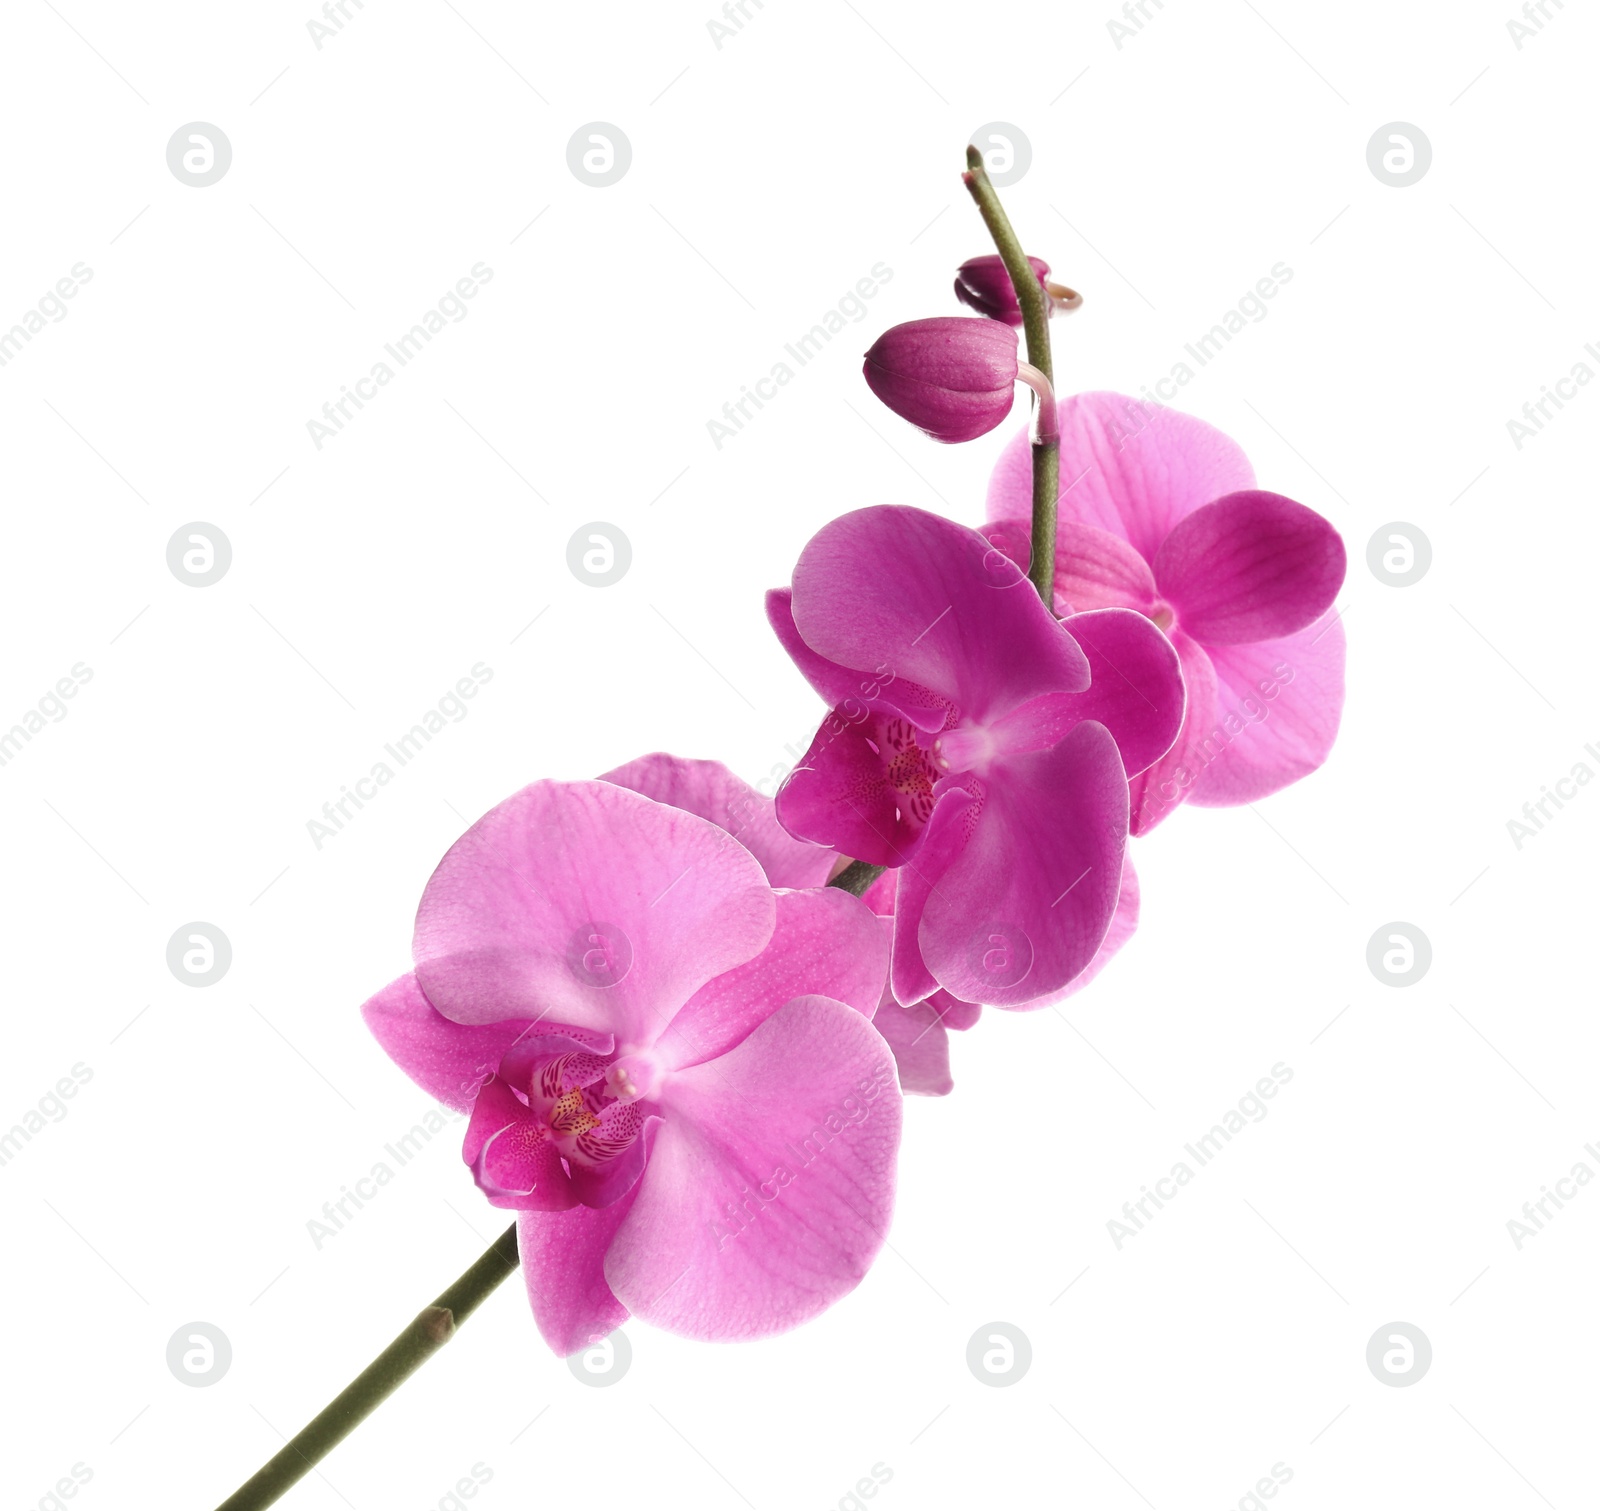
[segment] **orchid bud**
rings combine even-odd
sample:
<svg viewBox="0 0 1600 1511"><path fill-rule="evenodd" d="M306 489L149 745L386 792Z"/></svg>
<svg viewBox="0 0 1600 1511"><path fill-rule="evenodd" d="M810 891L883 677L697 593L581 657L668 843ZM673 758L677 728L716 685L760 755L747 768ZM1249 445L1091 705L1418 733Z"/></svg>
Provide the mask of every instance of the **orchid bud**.
<svg viewBox="0 0 1600 1511"><path fill-rule="evenodd" d="M991 254L970 259L960 266L954 289L959 300L988 318L1014 326L1021 326L1023 318L1012 281L1001 257ZM1081 305L1082 297L1072 289L1049 280L1049 265L1041 259L1029 256L1027 260L1048 297L1048 312L1052 315L1071 312Z"/></svg>
<svg viewBox="0 0 1600 1511"><path fill-rule="evenodd" d="M960 301L988 318L1014 326L1022 325L1022 316L1012 281L1001 256L990 254L969 259L959 267L954 292ZM1049 265L1041 259L1029 256L1028 261L1043 287L1050 271Z"/></svg>
<svg viewBox="0 0 1600 1511"><path fill-rule="evenodd" d="M898 325L883 334L867 352L863 372L869 387L888 407L938 441L949 443L973 440L998 426L1010 411L1019 374L1018 338L1014 329L1000 322L963 317L935 317Z"/></svg>

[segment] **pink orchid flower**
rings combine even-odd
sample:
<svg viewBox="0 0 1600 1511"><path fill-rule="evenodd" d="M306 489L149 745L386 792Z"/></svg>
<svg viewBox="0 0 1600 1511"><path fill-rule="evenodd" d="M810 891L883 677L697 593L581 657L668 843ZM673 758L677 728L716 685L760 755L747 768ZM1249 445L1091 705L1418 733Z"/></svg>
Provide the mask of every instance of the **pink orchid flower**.
<svg viewBox="0 0 1600 1511"><path fill-rule="evenodd" d="M776 820L774 801L750 786L720 762L653 753L604 774L603 779L702 817L725 829L754 854L774 887L821 887L847 860L831 850L793 839ZM886 982L872 1020L893 1051L903 1094L942 1096L953 1090L947 1031L967 1030L977 1022L983 1008L941 990L909 1008L896 1002ZM1045 1006L1085 987L1131 936L1137 924L1139 892L1131 861L1125 858L1121 890L1111 926L1091 964L1059 994L1020 1005L1030 1009ZM890 870L875 880L862 899L891 929L899 873Z"/></svg>
<svg viewBox="0 0 1600 1511"><path fill-rule="evenodd" d="M719 762L686 759L656 752L605 774L604 779L717 823L752 851L774 887L821 887L847 861L833 851L792 838L776 820L774 799L764 796ZM982 1008L938 992L911 1008L903 1010L891 995L886 972L883 988L872 1019L893 1052L903 1094L944 1095L952 1089L946 1029L969 1029L977 1020ZM891 927L897 873L887 872L868 889L862 900Z"/></svg>
<svg viewBox="0 0 1600 1511"><path fill-rule="evenodd" d="M491 1203L516 1210L525 1279L539 1330L560 1355L585 1347L634 1314L668 1330L705 1340L758 1337L800 1324L855 1287L881 1245L891 1206L902 1111L891 1054L870 1023L888 961L880 924L860 902L837 890L774 892L755 857L716 825L606 782L532 784L481 818L448 852L425 887L414 932L414 969L365 1003L363 1016L385 1050L427 1093L470 1117L463 1155Z"/></svg>
<svg viewBox="0 0 1600 1511"><path fill-rule="evenodd" d="M1182 731L1169 753L1132 781L1132 833L1145 833L1185 800L1204 806L1247 804L1287 786L1322 765L1337 733L1344 695L1345 638L1332 604L1345 573L1345 550L1335 527L1313 511L1282 496L1257 490L1250 462L1232 439L1192 416L1110 392L1075 395L1059 407L1061 480L1055 586L1057 611L1066 614L1117 606L1144 613L1169 636L1181 661L1189 706ZM1029 440L1019 434L1004 451L988 486L990 520L1013 523L1003 547L1026 562L1032 484Z"/></svg>
<svg viewBox="0 0 1600 1511"><path fill-rule="evenodd" d="M870 863L900 868L890 986L899 1004L917 1004L942 988L963 1001L1014 1007L1058 991L1089 965L1107 934L1119 896L1128 820L1127 780L1164 754L1182 724L1183 694L1176 653L1145 616L1115 607L1057 623L1015 563L977 532L921 510L885 506L859 510L825 525L800 554L791 589L768 593L768 617L786 650L833 710L777 797L777 816L788 833Z"/></svg>

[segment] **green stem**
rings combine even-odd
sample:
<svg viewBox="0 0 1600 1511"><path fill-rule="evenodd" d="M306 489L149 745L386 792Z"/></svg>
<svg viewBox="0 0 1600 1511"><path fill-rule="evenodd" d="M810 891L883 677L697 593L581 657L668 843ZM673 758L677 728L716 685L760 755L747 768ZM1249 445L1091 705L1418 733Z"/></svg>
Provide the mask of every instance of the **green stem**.
<svg viewBox="0 0 1600 1511"><path fill-rule="evenodd" d="M864 893L887 868L881 865L875 865L859 860L852 860L839 874L830 879L826 885L844 890L859 899Z"/></svg>
<svg viewBox="0 0 1600 1511"><path fill-rule="evenodd" d="M259 1511L277 1501L412 1374L448 1342L459 1325L518 1266L517 1231L513 1223L477 1261L413 1320L367 1368L272 1459L219 1506L218 1511Z"/></svg>
<svg viewBox="0 0 1600 1511"><path fill-rule="evenodd" d="M962 180L974 199L1012 281L1023 319L1027 359L1054 386L1049 333L1049 298L1032 269L984 167L981 152L970 144L967 149L968 170ZM1052 607L1059 477L1059 439L1039 438L1032 446L1033 485L1030 576L1047 608Z"/></svg>

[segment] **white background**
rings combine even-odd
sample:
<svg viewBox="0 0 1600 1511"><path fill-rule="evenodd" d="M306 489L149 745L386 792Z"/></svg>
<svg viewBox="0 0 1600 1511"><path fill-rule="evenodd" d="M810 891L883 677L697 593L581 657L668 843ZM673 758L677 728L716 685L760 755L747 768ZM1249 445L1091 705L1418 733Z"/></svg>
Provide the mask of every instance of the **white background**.
<svg viewBox="0 0 1600 1511"><path fill-rule="evenodd" d="M586 777L651 748L722 758L751 781L789 764L821 712L765 628L759 600L824 521L862 503L908 502L975 523L1005 429L964 448L936 447L874 403L858 355L889 323L950 312L953 266L987 246L957 177L969 133L999 119L1027 134L1034 163L1006 198L1022 236L1087 302L1056 334L1060 386L1140 392L1279 261L1294 279L1179 399L1246 447L1262 484L1321 509L1346 535L1350 701L1327 767L1252 811L1183 810L1138 847L1145 919L1123 957L1062 1013L990 1014L955 1046L956 1095L910 1104L892 1246L857 1293L799 1333L738 1348L693 1344L632 1324L633 1368L609 1389L585 1387L538 1340L516 1281L285 1504L425 1511L478 1463L493 1472L473 1506L837 1507L875 1463L893 1471L874 1506L1234 1507L1276 1463L1293 1470L1279 1508L1591 1505L1599 1190L1588 1188L1518 1252L1505 1226L1597 1140L1591 785L1518 850L1506 824L1600 740L1592 662L1596 389L1517 450L1505 424L1600 339L1594 272L1594 12L1571 4L1517 49L1509 4L1171 0L1118 48L1103 6L770 0L716 47L709 0L598 7L371 0L318 50L303 6L16 0L5 9L3 328L82 261L94 277L0 373L5 510L0 726L18 719L79 661L94 677L0 775L7 980L0 1128L18 1120L80 1061L93 1079L0 1173L6 1308L0 1470L7 1507L33 1507L77 1463L93 1471L75 1507L210 1507L260 1463L501 1228L461 1168L454 1126L320 1250L306 1228L427 1106L362 1029L357 1004L407 966L411 915L430 868L468 821L534 777ZM1120 1252L1105 1225L1279 1060L1294 1072L1269 1112ZM720 451L705 424L880 261L894 276L855 324ZM318 851L306 825L478 661L494 678L423 755ZM479 261L494 278L411 366L319 451L305 425ZM571 533L597 519L627 532L634 565L615 587L583 586L565 565ZM198 1319L228 1335L234 1363L215 1386L186 1388L166 1368L168 1337ZM1380 1384L1364 1362L1368 1337L1398 1319L1430 1337L1433 1367L1407 1389ZM1368 537L1393 520L1427 533L1434 564L1414 587L1387 587L1366 566ZM1032 1339L1028 1376L995 1390L967 1370L967 1339L998 1319ZM202 990L168 972L167 939L193 919L227 933L233 968ZM1432 970L1405 990L1374 979L1367 940L1395 919L1427 933ZM192 520L230 537L232 570L204 590L175 580L165 544ZM628 135L632 169L601 190L568 171L568 137L598 119ZM232 168L201 190L168 171L167 139L196 120L228 135ZM1368 138L1398 120L1432 140L1428 175L1397 189L1368 171Z"/></svg>

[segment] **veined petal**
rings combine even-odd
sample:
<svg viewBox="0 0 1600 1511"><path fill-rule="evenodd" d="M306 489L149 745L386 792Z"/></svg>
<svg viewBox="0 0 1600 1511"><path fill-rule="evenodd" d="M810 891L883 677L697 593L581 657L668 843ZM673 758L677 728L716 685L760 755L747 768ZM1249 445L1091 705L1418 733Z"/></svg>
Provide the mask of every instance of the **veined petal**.
<svg viewBox="0 0 1600 1511"><path fill-rule="evenodd" d="M1333 609L1294 635L1250 645L1218 646L1209 651L1218 684L1215 749L1194 783L1189 799L1200 806L1224 806L1252 802L1286 786L1318 768L1327 757L1338 731L1344 697L1345 636L1337 612Z"/></svg>
<svg viewBox="0 0 1600 1511"><path fill-rule="evenodd" d="M540 782L524 789L480 819L448 852L427 884L418 912L414 944L417 980L440 1013L464 1024L528 1018L609 1033L637 1047L652 1042L676 1010L708 980L758 954L772 934L776 907L760 863L724 831L709 822L605 782Z"/></svg>
<svg viewBox="0 0 1600 1511"><path fill-rule="evenodd" d="M1124 538L1100 527L1068 519L1057 521L1057 555L1054 587L1057 600L1067 606L1064 612L1071 614L1121 606L1147 613L1155 606L1157 595L1156 582L1148 562Z"/></svg>
<svg viewBox="0 0 1600 1511"><path fill-rule="evenodd" d="M942 1091L928 1089L930 1085L948 1078L948 1060L943 1031L963 1031L975 1025L983 1010L979 1004L964 1001L941 989L909 1009L903 1009L898 1017L890 1011L893 995L886 990L874 1021L894 1049L904 1091L908 1094L943 1095ZM1005 1010L1032 1011L1061 1001L1089 985L1136 932L1140 905L1140 887L1130 851L1125 854L1115 910L1105 936L1088 966L1060 990L1007 1006ZM892 922L901 872L887 872L875 882L862 899L888 922ZM916 1050L907 1051L904 1042L909 1036ZM922 1040L922 1028L937 1023Z"/></svg>
<svg viewBox="0 0 1600 1511"><path fill-rule="evenodd" d="M877 918L863 902L838 888L777 893L777 925L767 946L758 957L710 981L679 1011L655 1048L667 1068L689 1067L725 1054L785 1004L801 996L820 995L843 1003L870 1017L878 1003L888 972L889 942Z"/></svg>
<svg viewBox="0 0 1600 1511"><path fill-rule="evenodd" d="M658 752L637 759L602 775L601 779L635 791L654 800L701 817L727 831L758 859L772 887L819 887L825 884L836 857L824 849L792 838L777 821L773 802L718 761L686 759Z"/></svg>
<svg viewBox="0 0 1600 1511"><path fill-rule="evenodd" d="M533 1029L530 1020L518 1019L468 1026L446 1019L428 1002L414 976L408 973L387 986L362 1005L361 1015L385 1052L416 1084L442 1104L460 1113L469 1112L483 1083L494 1074L506 1052Z"/></svg>
<svg viewBox="0 0 1600 1511"><path fill-rule="evenodd" d="M770 589L764 599L769 623L781 644L813 689L831 707L860 696L861 673L820 656L802 639L793 619L791 588Z"/></svg>
<svg viewBox="0 0 1600 1511"><path fill-rule="evenodd" d="M1059 1000L1075 994L1088 986L1131 938L1137 929L1141 897L1139 883L1131 854L1124 855L1122 873L1116 906L1106 934L1089 965L1063 989ZM1042 1002L1027 1005L1032 1006L1048 1005Z"/></svg>
<svg viewBox="0 0 1600 1511"><path fill-rule="evenodd" d="M559 1356L568 1356L596 1343L628 1319L628 1310L619 1302L604 1279L605 1253L630 1210L638 1190L637 1185L609 1207L577 1206L563 1212L522 1211L517 1218L518 1244L522 1271L534 1317L544 1339Z"/></svg>
<svg viewBox="0 0 1600 1511"><path fill-rule="evenodd" d="M637 1195L605 1258L605 1278L618 1300L639 1317L673 1332L714 1341L761 1337L803 1323L855 1287L881 1246L891 1211L902 1108L890 1049L862 1012L814 995L789 1002L725 1056L671 1076L663 1088L663 1115Z"/></svg>
<svg viewBox="0 0 1600 1511"><path fill-rule="evenodd" d="M966 1031L978 1021L983 1008L938 989L908 1008L900 1005L887 982L873 1020L893 1051L903 1094L943 1096L954 1087L949 1068L948 1031ZM892 937L902 872L887 871L862 896ZM910 930L911 948L915 954L915 926Z"/></svg>
<svg viewBox="0 0 1600 1511"><path fill-rule="evenodd" d="M1110 392L1091 392L1070 397L1058 407L1061 433L1059 519L1099 527L1123 538L1149 562L1178 520L1224 495L1253 487L1254 473L1242 450L1231 439L1205 422L1176 410ZM1006 447L989 482L988 509L990 518L1027 517L1031 511L1031 455L1027 433L1020 433Z"/></svg>
<svg viewBox="0 0 1600 1511"><path fill-rule="evenodd" d="M975 530L917 509L877 505L850 513L824 526L805 547L795 568L792 607L795 626L808 648L825 659L853 667L879 667L953 701L969 719L987 720L1045 692L1081 690L1088 682L1088 666L1077 646L1062 630L1014 562Z"/></svg>
<svg viewBox="0 0 1600 1511"><path fill-rule="evenodd" d="M526 1035L518 1039L501 1062L497 1073L499 1078L523 1095L529 1094L536 1074L550 1061L561 1056L576 1055L603 1058L611 1055L615 1048L614 1036L596 1034L566 1026L541 1023L530 1027Z"/></svg>
<svg viewBox="0 0 1600 1511"><path fill-rule="evenodd" d="M1155 554L1153 570L1160 593L1176 607L1180 626L1204 646L1237 645L1282 637L1305 628L1328 609L1344 579L1347 554L1338 532L1320 514L1279 494L1253 490L1230 494L1189 514L1176 525Z"/></svg>
<svg viewBox="0 0 1600 1511"><path fill-rule="evenodd" d="M463 1156L481 1190L493 1206L517 1210L559 1211L572 1207L576 1200L558 1152L539 1126L539 1120L505 1082L493 1077L483 1086L475 1103L463 1145Z"/></svg>
<svg viewBox="0 0 1600 1511"><path fill-rule="evenodd" d="M768 620L783 647L814 690L820 694L838 717L852 724L861 722L870 713L899 714L929 733L943 727L951 708L950 701L894 673L885 663L854 670L825 659L810 648L800 636L793 619L791 588L769 590L765 598Z"/></svg>
<svg viewBox="0 0 1600 1511"><path fill-rule="evenodd" d="M1191 795L1199 778L1216 753L1219 741L1209 738L1217 719L1217 679L1209 653L1179 628L1173 635L1173 645L1179 656L1186 696L1184 719L1177 740L1162 758L1130 782L1131 833L1144 835Z"/></svg>
<svg viewBox="0 0 1600 1511"><path fill-rule="evenodd" d="M908 1008L902 1007L890 997L880 1008L872 1021L893 1053L902 1093L906 1095L943 1096L953 1090L954 1084L949 1065L948 1037L931 998Z"/></svg>
<svg viewBox="0 0 1600 1511"><path fill-rule="evenodd" d="M952 1031L964 1031L974 1027L981 1017L982 1005L961 1000L941 989L928 1000L938 1011L945 1027Z"/></svg>
<svg viewBox="0 0 1600 1511"><path fill-rule="evenodd" d="M1088 967L1107 932L1117 902L1128 824L1128 785L1114 739L1104 725L1085 721L1051 749L1008 756L985 787L985 805L962 852L930 888L916 936L921 954L941 986L963 1000L1003 1006L1016 1005L1059 989Z"/></svg>
<svg viewBox="0 0 1600 1511"><path fill-rule="evenodd" d="M1178 656L1170 640L1147 617L1127 609L1110 608L1072 615L1065 623L1090 662L1093 677L1089 688L1077 697L1078 717L1102 722L1114 736L1126 771L1130 776L1148 768L1174 744L1182 724L1186 696Z"/></svg>
<svg viewBox="0 0 1600 1511"><path fill-rule="evenodd" d="M906 1095L947 1096L954 1086L949 1065L949 1031L969 1029L982 1009L975 1004L960 1002L942 990L909 1008L901 1007L887 992L873 1020L894 1054L902 1092Z"/></svg>
<svg viewBox="0 0 1600 1511"><path fill-rule="evenodd" d="M916 730L904 720L868 710L856 721L837 708L825 719L809 749L779 790L774 811L781 825L791 836L876 865L901 866L917 851L920 834L933 805L933 790L937 778L916 741Z"/></svg>
<svg viewBox="0 0 1600 1511"><path fill-rule="evenodd" d="M1129 543L1111 532L1070 520L1057 520L1057 557L1052 596L1053 611L1058 618L1106 607L1127 607L1149 614L1158 605L1155 584L1149 564ZM979 528L982 536L1026 573L1031 565L1031 520L1028 516L993 518Z"/></svg>
<svg viewBox="0 0 1600 1511"><path fill-rule="evenodd" d="M916 1005L941 987L923 954L920 942L920 925L931 894L962 853L982 815L984 794L974 786L954 786L940 795L924 836L920 852L900 872L894 913L891 988L895 999L904 1005Z"/></svg>
<svg viewBox="0 0 1600 1511"><path fill-rule="evenodd" d="M1122 877L1116 906L1106 935L1088 966L1061 989L1014 1005L1011 1010L1032 1011L1061 1002L1081 991L1091 983L1134 934L1137 927L1140 902L1139 884L1130 852L1124 856ZM965 1026L946 1019L951 1027Z"/></svg>
<svg viewBox="0 0 1600 1511"><path fill-rule="evenodd" d="M590 1165L574 1162L570 1168L571 1189L576 1200L589 1207L607 1207L620 1201L632 1192L647 1163L648 1151L660 1118L654 1113L639 1110L644 1104L632 1104L638 1119L638 1132L634 1140L612 1158L601 1163Z"/></svg>

